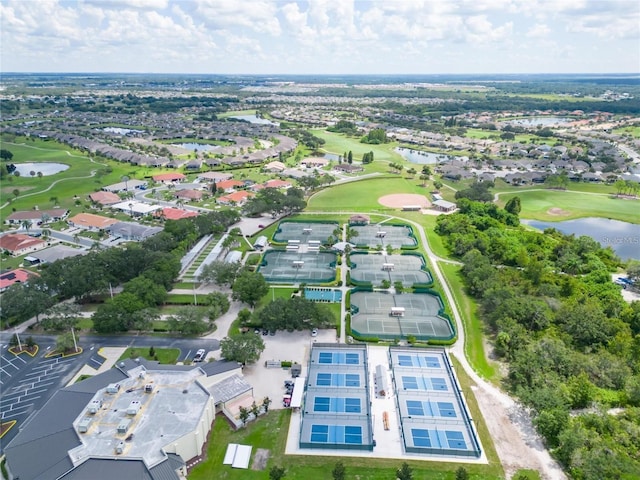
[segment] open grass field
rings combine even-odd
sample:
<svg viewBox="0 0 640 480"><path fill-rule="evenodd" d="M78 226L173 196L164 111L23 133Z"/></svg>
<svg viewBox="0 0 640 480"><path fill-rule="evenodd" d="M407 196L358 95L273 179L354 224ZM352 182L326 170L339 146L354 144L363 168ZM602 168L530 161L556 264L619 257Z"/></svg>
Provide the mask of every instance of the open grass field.
<svg viewBox="0 0 640 480"><path fill-rule="evenodd" d="M2 204L11 198L11 204L2 209L3 216L12 209L21 210L30 209L37 205L41 209L51 208L55 205L51 198L57 198L57 204L72 210L81 210L75 204L74 194L84 203L88 194L98 190L104 185L119 182L123 175L127 175L131 178L141 178L147 169L98 158L92 162L84 153L55 142L40 140L28 141L18 138L15 143L3 141L3 146L14 154L12 163L39 162L51 162L67 164L71 167L63 172L54 175L39 177L22 176L18 177L11 176L4 180L0 192L2 196ZM15 197L13 190L19 190L19 195Z"/></svg>
<svg viewBox="0 0 640 480"><path fill-rule="evenodd" d="M626 135L624 134L630 135L634 138L640 138L640 126L625 126L627 127L618 128L613 130L613 133L620 135Z"/></svg>
<svg viewBox="0 0 640 480"><path fill-rule="evenodd" d="M538 189L524 190L516 193L500 194L498 204L503 207L509 199L515 196L519 196L522 204L521 218L545 221L560 221L588 217L599 217L613 219L633 223L640 224L640 201L621 199L614 196L565 191ZM562 215L550 213L551 208L558 208L562 210Z"/></svg>
<svg viewBox="0 0 640 480"><path fill-rule="evenodd" d="M256 110L254 109L252 110L228 111L223 113L218 113L215 115L219 118L226 118L234 116L252 115L256 114Z"/></svg>
<svg viewBox="0 0 640 480"><path fill-rule="evenodd" d="M484 378L495 383L499 380L497 368L487 359L484 347L484 328L478 316L477 311L478 307L475 301L464 293L465 291L460 272L460 267L451 263L440 262L439 265L446 278L454 297L459 312L462 318L465 335L465 343L464 348L467 359L477 373Z"/></svg>
<svg viewBox="0 0 640 480"><path fill-rule="evenodd" d="M421 186L421 182L418 178L408 179L399 175L390 175L388 176L371 178L339 185L318 192L309 199L307 209L309 211L324 211L365 212L380 213L398 211L384 206L378 203L377 199L384 195L396 193L412 193L424 195L429 197L429 188Z"/></svg>
<svg viewBox="0 0 640 480"><path fill-rule="evenodd" d="M495 131L470 128L466 130L465 137L469 138L484 139L490 139L498 141L502 141L500 137L500 131ZM525 144L531 143L534 139L536 144L545 144L554 145L558 140L555 138L545 138L530 134L517 134L513 141Z"/></svg>
<svg viewBox="0 0 640 480"><path fill-rule="evenodd" d="M310 130L316 136L325 140L323 150L330 153L341 155L345 152L352 151L355 159L359 161L364 153L374 151L374 164L367 166L372 167L377 162L403 162L404 158L393 149L398 146L398 142L393 142L377 145L361 143L359 137L348 137L343 134L335 133L320 129Z"/></svg>

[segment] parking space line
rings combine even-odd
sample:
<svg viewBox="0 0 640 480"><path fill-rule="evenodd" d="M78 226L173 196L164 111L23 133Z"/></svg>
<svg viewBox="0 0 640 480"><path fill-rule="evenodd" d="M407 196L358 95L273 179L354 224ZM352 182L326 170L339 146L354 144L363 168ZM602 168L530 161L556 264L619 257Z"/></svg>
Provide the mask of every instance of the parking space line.
<svg viewBox="0 0 640 480"><path fill-rule="evenodd" d="M20 355L18 355L14 357L17 358L15 359L22 361L25 365L27 362L27 361L23 359Z"/></svg>

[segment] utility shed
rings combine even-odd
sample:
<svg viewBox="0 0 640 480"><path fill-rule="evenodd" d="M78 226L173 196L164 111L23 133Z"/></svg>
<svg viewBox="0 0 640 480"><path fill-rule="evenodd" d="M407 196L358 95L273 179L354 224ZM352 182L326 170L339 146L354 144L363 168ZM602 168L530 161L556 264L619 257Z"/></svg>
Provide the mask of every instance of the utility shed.
<svg viewBox="0 0 640 480"><path fill-rule="evenodd" d="M386 396L389 391L387 379L386 370L383 365L377 365L375 371L375 385L376 395L382 396Z"/></svg>

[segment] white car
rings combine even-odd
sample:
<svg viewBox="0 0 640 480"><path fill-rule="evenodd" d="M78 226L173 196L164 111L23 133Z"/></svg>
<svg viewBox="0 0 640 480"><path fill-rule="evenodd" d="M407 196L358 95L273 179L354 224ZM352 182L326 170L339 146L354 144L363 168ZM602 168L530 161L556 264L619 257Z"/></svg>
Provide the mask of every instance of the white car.
<svg viewBox="0 0 640 480"><path fill-rule="evenodd" d="M316 337L318 334L318 330L317 328L313 328L311 332L311 336L314 337Z"/></svg>
<svg viewBox="0 0 640 480"><path fill-rule="evenodd" d="M194 362L200 362L203 360L206 353L205 349L199 349L194 357Z"/></svg>

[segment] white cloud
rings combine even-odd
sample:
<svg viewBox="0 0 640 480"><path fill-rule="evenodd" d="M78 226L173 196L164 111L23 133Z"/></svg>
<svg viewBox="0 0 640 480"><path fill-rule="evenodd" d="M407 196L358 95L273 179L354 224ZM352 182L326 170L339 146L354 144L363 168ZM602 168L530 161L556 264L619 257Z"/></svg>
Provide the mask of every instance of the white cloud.
<svg viewBox="0 0 640 480"><path fill-rule="evenodd" d="M551 31L549 27L545 24L538 24L533 25L527 32L525 36L533 38L542 38L547 36Z"/></svg>

